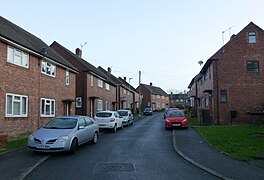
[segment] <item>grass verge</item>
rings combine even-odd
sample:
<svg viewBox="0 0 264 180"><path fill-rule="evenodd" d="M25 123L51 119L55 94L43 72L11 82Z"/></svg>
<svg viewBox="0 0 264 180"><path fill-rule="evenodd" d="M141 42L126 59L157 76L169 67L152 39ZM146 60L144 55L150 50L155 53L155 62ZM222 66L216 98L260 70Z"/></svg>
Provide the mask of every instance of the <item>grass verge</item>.
<svg viewBox="0 0 264 180"><path fill-rule="evenodd" d="M24 147L28 146L27 145L28 136L26 136L16 139L12 140L8 142L7 143L5 148L0 149L0 153L3 153L11 151Z"/></svg>
<svg viewBox="0 0 264 180"><path fill-rule="evenodd" d="M203 126L195 127L198 132L213 146L217 149L226 153L235 159L243 161L248 161L258 153L264 152L264 126L248 125L236 125L226 126L222 125L220 126Z"/></svg>

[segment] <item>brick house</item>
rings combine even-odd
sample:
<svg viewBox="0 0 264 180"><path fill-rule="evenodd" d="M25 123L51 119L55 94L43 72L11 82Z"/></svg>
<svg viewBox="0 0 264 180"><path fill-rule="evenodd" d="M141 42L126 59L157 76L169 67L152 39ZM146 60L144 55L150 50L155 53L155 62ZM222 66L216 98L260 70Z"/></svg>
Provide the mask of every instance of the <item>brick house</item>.
<svg viewBox="0 0 264 180"><path fill-rule="evenodd" d="M123 79L120 77L117 79L124 85L126 93L124 94L125 98L127 101L127 108L129 108L133 110L134 112L137 111L138 111L139 105L139 92L128 82L127 81L126 77L123 78Z"/></svg>
<svg viewBox="0 0 264 180"><path fill-rule="evenodd" d="M98 69L107 76L113 82L114 82L117 88L116 91L116 104L117 102L116 110L121 109L134 108L138 106L138 99L136 102L135 98L139 98L138 97L132 86L129 86L129 83L126 82L126 78L123 79L119 77L120 78L115 77L111 72L111 68L109 66L106 71L105 69L99 66ZM130 103L130 107L129 105Z"/></svg>
<svg viewBox="0 0 264 180"><path fill-rule="evenodd" d="M76 50L76 54L70 51L55 41L51 45L52 48L69 62L79 69L80 73L77 75L76 86L77 90L76 91L77 102L76 103L76 114L85 115L89 115L87 116L93 117L97 111L108 110L116 110L116 83L112 82L110 78L103 73L97 68L83 59L82 58L82 52L78 47Z"/></svg>
<svg viewBox="0 0 264 180"><path fill-rule="evenodd" d="M138 87L137 88L143 96L142 103L141 107L145 108L146 107L151 107L154 111L157 110L161 110L161 109L169 107L169 98L168 94L159 87L153 86L153 85L151 82L150 85L142 84Z"/></svg>
<svg viewBox="0 0 264 180"><path fill-rule="evenodd" d="M4 134L11 138L29 134L49 121L53 117L60 115L64 115L75 114L75 85L77 69L65 60L39 38L0 16L0 135Z"/></svg>
<svg viewBox="0 0 264 180"><path fill-rule="evenodd" d="M191 107L198 110L198 117L201 122L219 124L229 124L248 123L253 122L257 119L256 114L263 114L264 96L264 31L252 22L251 22L236 35L233 35L227 43L211 57L206 62L197 76L193 78L188 87L191 90L189 91Z"/></svg>
<svg viewBox="0 0 264 180"><path fill-rule="evenodd" d="M179 93L180 94L175 94L171 93L169 96L170 104L169 102L170 107L185 108L186 106L187 94Z"/></svg>

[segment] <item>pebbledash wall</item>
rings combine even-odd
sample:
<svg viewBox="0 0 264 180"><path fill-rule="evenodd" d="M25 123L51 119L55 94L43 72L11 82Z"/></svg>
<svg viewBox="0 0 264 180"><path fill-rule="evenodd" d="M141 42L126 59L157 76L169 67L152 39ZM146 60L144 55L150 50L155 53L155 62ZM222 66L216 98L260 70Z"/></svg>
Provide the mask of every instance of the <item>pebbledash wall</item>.
<svg viewBox="0 0 264 180"><path fill-rule="evenodd" d="M66 85L65 81L66 69L56 65L56 76L52 77L42 73L41 70L42 58L27 52L29 55L29 64L28 68L22 67L7 61L8 44L0 40L0 135L8 135L9 139L23 135L27 135L43 125L55 116L66 114L63 100L75 99L75 94L76 74L70 71L69 76L69 85ZM6 115L6 106L7 94L25 96L28 98L27 113L24 117L18 116L18 117ZM41 112L41 98L51 99L55 100L55 115L53 116L42 117ZM71 114L75 114L75 103L72 103L70 111Z"/></svg>

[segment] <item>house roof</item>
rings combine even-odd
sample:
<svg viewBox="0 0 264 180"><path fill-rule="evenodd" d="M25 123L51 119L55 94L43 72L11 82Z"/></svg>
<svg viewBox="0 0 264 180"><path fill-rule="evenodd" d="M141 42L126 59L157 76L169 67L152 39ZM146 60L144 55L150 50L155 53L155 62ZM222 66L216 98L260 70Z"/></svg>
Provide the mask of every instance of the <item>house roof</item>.
<svg viewBox="0 0 264 180"><path fill-rule="evenodd" d="M168 94L159 87L153 86L154 85L149 86L151 85L141 84L143 86L147 89L153 94L165 96L168 96Z"/></svg>
<svg viewBox="0 0 264 180"><path fill-rule="evenodd" d="M40 57L43 56L50 59L75 71L77 71L77 70L72 64L67 61L57 53L45 43L40 39L27 31L18 26L11 22L1 16L0 17L0 37L1 37L16 44L21 46L32 51L40 56Z"/></svg>
<svg viewBox="0 0 264 180"><path fill-rule="evenodd" d="M120 77L117 79L123 84L125 84L123 85L127 87L128 90L130 88L132 91L137 92L138 92L133 86Z"/></svg>
<svg viewBox="0 0 264 180"><path fill-rule="evenodd" d="M87 71L88 72L106 81L107 81L108 77L103 73L99 70L93 65L88 62L82 58L72 52L57 42L55 40L51 45L51 47L54 46L58 47L62 51L66 53L73 59L80 63Z"/></svg>
<svg viewBox="0 0 264 180"><path fill-rule="evenodd" d="M100 66L98 68L99 72L100 71L106 75L111 81L114 85L115 83L115 86L119 85L122 83L118 80L119 79L114 76L114 75L107 71L103 68Z"/></svg>
<svg viewBox="0 0 264 180"><path fill-rule="evenodd" d="M182 99L187 98L187 94L171 94L170 97L171 100Z"/></svg>

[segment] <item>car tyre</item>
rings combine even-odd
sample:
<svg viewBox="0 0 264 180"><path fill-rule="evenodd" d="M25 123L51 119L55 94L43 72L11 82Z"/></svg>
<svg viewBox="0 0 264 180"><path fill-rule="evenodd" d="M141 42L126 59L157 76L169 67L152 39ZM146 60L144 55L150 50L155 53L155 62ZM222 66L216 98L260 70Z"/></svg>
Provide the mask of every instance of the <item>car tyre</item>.
<svg viewBox="0 0 264 180"><path fill-rule="evenodd" d="M76 138L74 139L73 140L71 144L71 146L69 152L71 154L75 154L75 153L77 149L78 143Z"/></svg>
<svg viewBox="0 0 264 180"><path fill-rule="evenodd" d="M95 144L97 143L98 139L98 133L96 131L93 136L92 143Z"/></svg>
<svg viewBox="0 0 264 180"><path fill-rule="evenodd" d="M117 126L115 125L113 129L113 132L116 133L117 131Z"/></svg>

